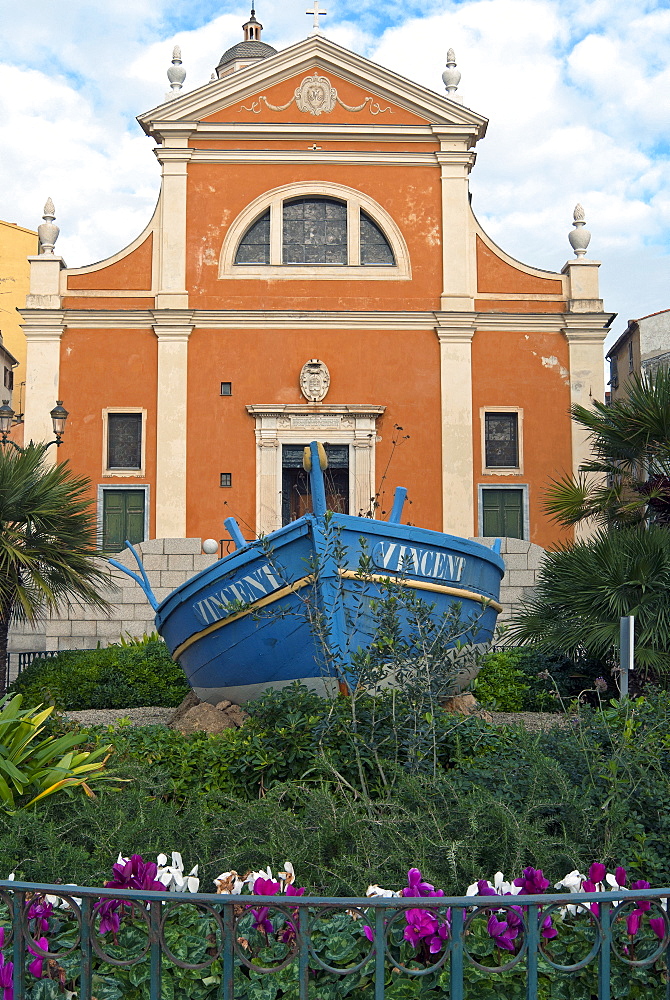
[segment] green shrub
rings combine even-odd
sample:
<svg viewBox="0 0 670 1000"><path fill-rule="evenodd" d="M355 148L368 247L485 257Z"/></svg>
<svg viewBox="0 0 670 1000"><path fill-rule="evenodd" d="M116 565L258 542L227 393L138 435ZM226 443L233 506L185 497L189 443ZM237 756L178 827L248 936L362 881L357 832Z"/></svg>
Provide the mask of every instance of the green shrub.
<svg viewBox="0 0 670 1000"><path fill-rule="evenodd" d="M54 658L35 659L22 673L12 685L10 691L23 694L25 705L52 704L57 710L68 711L92 709L140 707L150 705L170 707L177 706L189 691L189 686L181 668L173 662L163 641L159 639L152 639L144 644L119 646L114 645L94 650L64 651Z"/></svg>
<svg viewBox="0 0 670 1000"><path fill-rule="evenodd" d="M520 712L526 709L526 696L530 688L523 670L518 669L519 655L515 650L503 650L486 655L473 685L478 702L484 707L503 712Z"/></svg>
<svg viewBox="0 0 670 1000"><path fill-rule="evenodd" d="M561 712L572 702L579 697L596 706L600 702L594 690L595 678L610 673L602 661L587 657L575 659L559 654L548 654L524 647L511 647L486 654L474 685L475 696L484 708L501 711ZM609 676L607 698L616 693L614 681Z"/></svg>

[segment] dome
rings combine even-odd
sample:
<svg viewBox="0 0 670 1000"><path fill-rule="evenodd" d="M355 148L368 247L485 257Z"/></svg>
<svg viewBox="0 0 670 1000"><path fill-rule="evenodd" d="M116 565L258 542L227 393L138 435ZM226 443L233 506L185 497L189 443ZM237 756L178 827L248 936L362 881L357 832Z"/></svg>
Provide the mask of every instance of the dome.
<svg viewBox="0 0 670 1000"><path fill-rule="evenodd" d="M271 56L277 54L277 50L270 45L260 40L245 40L236 44L230 48L223 54L217 67L217 71L226 65L237 60L248 59L263 59Z"/></svg>

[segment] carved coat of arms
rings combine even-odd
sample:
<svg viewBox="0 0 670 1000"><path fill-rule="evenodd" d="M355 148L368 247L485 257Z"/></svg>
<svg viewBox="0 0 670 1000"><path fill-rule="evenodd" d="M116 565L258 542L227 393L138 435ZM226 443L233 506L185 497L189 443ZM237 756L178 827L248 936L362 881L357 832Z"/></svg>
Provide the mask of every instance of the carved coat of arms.
<svg viewBox="0 0 670 1000"><path fill-rule="evenodd" d="M302 393L307 400L311 402L321 402L325 397L328 391L330 383L330 377L328 369L324 363L317 359L310 359L303 367L300 374L300 388Z"/></svg>
<svg viewBox="0 0 670 1000"><path fill-rule="evenodd" d="M338 99L337 90L333 88L328 79L320 76L315 72L313 76L305 78L295 92L295 99L298 109L303 112L318 116L324 113L332 113Z"/></svg>

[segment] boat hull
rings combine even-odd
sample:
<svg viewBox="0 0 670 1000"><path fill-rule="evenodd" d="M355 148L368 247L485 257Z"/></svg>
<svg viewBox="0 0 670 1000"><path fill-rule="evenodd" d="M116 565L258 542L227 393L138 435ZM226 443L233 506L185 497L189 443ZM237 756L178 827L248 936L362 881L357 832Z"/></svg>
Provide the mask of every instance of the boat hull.
<svg viewBox="0 0 670 1000"><path fill-rule="evenodd" d="M271 687L280 687L300 679L315 689L330 690L343 680L355 682L354 653L369 646L376 626L369 602L381 596L391 578L433 606L435 621L458 605L465 635L478 643L490 641L500 607L497 603L504 565L499 555L479 543L411 526L331 513L325 519L308 514L264 539L247 545L214 564L172 592L157 608L156 626L199 697L215 704L225 698L241 704Z"/></svg>

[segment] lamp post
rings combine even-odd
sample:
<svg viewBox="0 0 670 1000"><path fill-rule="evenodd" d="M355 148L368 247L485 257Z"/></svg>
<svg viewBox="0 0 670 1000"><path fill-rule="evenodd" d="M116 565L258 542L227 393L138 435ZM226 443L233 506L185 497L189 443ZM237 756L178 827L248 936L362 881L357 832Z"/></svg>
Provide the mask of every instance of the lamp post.
<svg viewBox="0 0 670 1000"><path fill-rule="evenodd" d="M9 404L9 400L3 400L3 404L0 408L0 446L10 445L20 452L25 450L9 437L13 425L19 422L14 419L15 413ZM45 449L55 444L58 448L61 445L67 419L68 413L63 406L62 401L57 401L55 407L50 411L55 439L45 444Z"/></svg>

